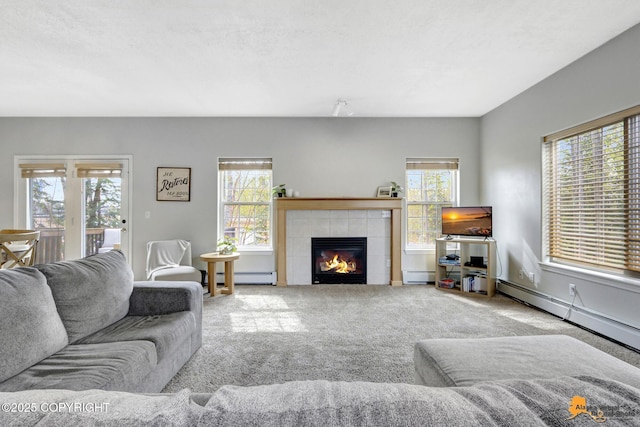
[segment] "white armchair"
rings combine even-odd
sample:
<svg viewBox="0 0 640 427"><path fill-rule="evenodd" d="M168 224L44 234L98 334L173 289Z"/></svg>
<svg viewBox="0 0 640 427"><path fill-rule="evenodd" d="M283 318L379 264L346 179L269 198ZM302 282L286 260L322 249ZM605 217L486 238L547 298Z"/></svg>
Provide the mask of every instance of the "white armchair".
<svg viewBox="0 0 640 427"><path fill-rule="evenodd" d="M151 241L147 243L147 261L146 268L147 280L158 281L194 281L200 283L203 281L201 271L192 266L192 262L191 245L189 241L183 240L167 240L163 241Z"/></svg>

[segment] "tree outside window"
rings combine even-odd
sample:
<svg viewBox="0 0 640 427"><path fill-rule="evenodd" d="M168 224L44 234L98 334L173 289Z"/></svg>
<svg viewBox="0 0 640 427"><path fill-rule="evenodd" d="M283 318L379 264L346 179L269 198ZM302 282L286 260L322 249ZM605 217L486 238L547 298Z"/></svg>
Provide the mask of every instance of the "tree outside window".
<svg viewBox="0 0 640 427"><path fill-rule="evenodd" d="M121 178L89 178L85 180L85 226L88 228L120 228L121 199Z"/></svg>

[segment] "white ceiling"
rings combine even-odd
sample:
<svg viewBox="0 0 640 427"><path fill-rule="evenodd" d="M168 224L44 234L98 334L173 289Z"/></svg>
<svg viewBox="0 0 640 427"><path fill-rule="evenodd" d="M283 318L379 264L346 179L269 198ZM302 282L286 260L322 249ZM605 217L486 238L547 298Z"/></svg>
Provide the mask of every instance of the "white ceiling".
<svg viewBox="0 0 640 427"><path fill-rule="evenodd" d="M640 0L167 0L0 0L0 116L200 116L329 117L338 98L346 98L356 117L415 117L480 116L640 22Z"/></svg>

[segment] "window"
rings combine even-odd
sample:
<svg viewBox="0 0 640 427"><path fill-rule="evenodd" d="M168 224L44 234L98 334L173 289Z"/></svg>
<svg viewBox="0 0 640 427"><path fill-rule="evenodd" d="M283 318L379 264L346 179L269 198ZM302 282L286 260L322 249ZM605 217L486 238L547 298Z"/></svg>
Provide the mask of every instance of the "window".
<svg viewBox="0 0 640 427"><path fill-rule="evenodd" d="M219 177L219 197L220 217L218 236L227 236L237 239L237 246L241 249L272 249L272 160L268 158L220 158L218 163Z"/></svg>
<svg viewBox="0 0 640 427"><path fill-rule="evenodd" d="M640 106L546 137L544 141L543 175L545 230L545 246L550 260L573 264L625 271L640 271Z"/></svg>
<svg viewBox="0 0 640 427"><path fill-rule="evenodd" d="M411 158L406 160L406 200L407 204L406 215L406 249L425 249L435 247L435 240L440 236L441 224L441 208L458 205L458 159L446 158Z"/></svg>

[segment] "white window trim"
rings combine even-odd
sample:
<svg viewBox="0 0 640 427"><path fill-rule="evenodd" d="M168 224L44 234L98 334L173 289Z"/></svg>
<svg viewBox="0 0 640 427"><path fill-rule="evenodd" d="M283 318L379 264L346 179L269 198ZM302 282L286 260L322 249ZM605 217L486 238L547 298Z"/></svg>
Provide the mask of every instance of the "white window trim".
<svg viewBox="0 0 640 427"><path fill-rule="evenodd" d="M420 205L439 204L444 205L459 206L460 198L460 159L446 158L441 159L425 157L426 158L407 158L405 162L405 188L408 192L408 186L406 180L408 168L406 166L407 162L415 161L432 164L436 164L441 160L445 163L456 163L458 168L444 168L440 169L432 168L431 169L443 170L450 169L457 171L453 176L452 188L454 191L454 200L446 202L410 202L406 197L404 198L403 215L403 251L408 254L413 254L417 255L424 254L435 254L435 244L422 247L410 247L408 243L408 206L415 205Z"/></svg>
<svg viewBox="0 0 640 427"><path fill-rule="evenodd" d="M275 241L274 206L273 198L269 198L269 202L262 203L269 206L270 223L269 230L269 245L260 247L258 246L245 246L237 245L237 252L249 255L253 254L258 255L269 255L275 252L274 245ZM217 230L218 242L224 235L224 211L225 203L222 199L222 194L224 193L223 184L224 180L222 178L224 171L218 168L218 184L217 188L218 194L217 200L218 204L218 213ZM271 172L271 185L273 185L273 168L268 168ZM252 205L261 204L261 203L246 203ZM239 158L242 159L252 159L250 158ZM218 164L219 166L220 159L218 159ZM233 160L237 158L229 158Z"/></svg>

